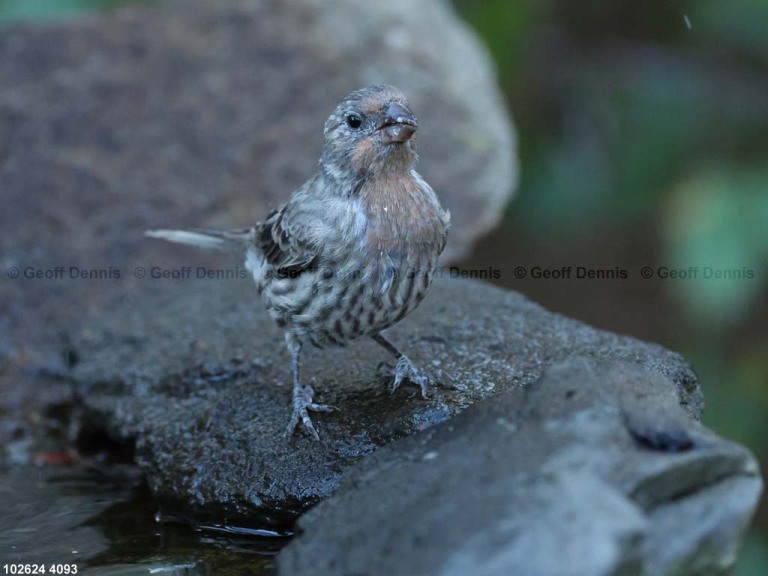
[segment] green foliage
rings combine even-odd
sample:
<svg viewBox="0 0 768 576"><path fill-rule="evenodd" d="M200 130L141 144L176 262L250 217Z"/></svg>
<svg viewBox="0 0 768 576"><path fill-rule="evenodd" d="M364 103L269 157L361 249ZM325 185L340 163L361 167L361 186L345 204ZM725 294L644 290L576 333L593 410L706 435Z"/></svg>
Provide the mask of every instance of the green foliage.
<svg viewBox="0 0 768 576"><path fill-rule="evenodd" d="M696 267L696 277L690 280L670 283L670 287L693 319L704 326L716 330L740 324L754 307L765 289L766 272L768 267L768 171L757 172L708 169L697 174L671 190L664 216L665 220L665 246L670 266L680 269Z"/></svg>
<svg viewBox="0 0 768 576"><path fill-rule="evenodd" d="M496 64L501 82L505 86L517 74L520 64L520 56L527 34L534 30L533 21L545 13L551 2L547 0L532 3L526 2L510 2L506 0L471 0L457 3L457 7L464 18L477 30L482 30L483 40L490 51Z"/></svg>
<svg viewBox="0 0 768 576"><path fill-rule="evenodd" d="M704 0L696 5L693 14L694 29L702 42L706 42L714 36L724 45L740 49L747 55L768 57L768 35L765 30L768 22L768 3L764 0L731 0L727 2L720 0Z"/></svg>
<svg viewBox="0 0 768 576"><path fill-rule="evenodd" d="M147 3L152 0L0 0L0 23L10 23L30 20L51 19L56 19L87 11L99 10L112 8L131 3Z"/></svg>
<svg viewBox="0 0 768 576"><path fill-rule="evenodd" d="M764 442L768 435L768 419L764 417L768 410L768 396L765 392L765 384L768 380L768 338L737 350L732 358L725 361L717 346L706 347L706 343L688 356L704 374L720 374L721 381L704 386L704 390L708 408L705 413L705 423L727 437L752 447L759 459L763 461L768 458L768 445Z"/></svg>
<svg viewBox="0 0 768 576"><path fill-rule="evenodd" d="M676 177L683 168L691 147L706 124L700 122L704 117L702 99L694 89L700 79L691 74L671 74L663 69L650 69L630 74L617 74L610 83L587 69L584 75L594 81L575 87L569 99L574 105L564 112L564 130L542 142L542 153L532 158L524 167L529 173L530 194L519 200L532 217L529 221L533 229L547 229L555 233L572 233L581 228L599 223L620 226L630 220L651 217L670 180Z"/></svg>
<svg viewBox="0 0 768 576"><path fill-rule="evenodd" d="M740 556L740 561L735 570L733 576L762 576L766 574L766 568L768 568L768 550L755 535L747 538ZM762 535L763 541L768 540L768 536Z"/></svg>

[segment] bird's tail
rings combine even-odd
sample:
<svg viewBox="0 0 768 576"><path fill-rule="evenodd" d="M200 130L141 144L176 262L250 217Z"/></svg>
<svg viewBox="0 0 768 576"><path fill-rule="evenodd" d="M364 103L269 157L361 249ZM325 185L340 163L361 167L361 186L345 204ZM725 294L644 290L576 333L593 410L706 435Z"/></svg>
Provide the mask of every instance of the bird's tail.
<svg viewBox="0 0 768 576"><path fill-rule="evenodd" d="M171 230L165 229L145 231L144 235L147 237L160 239L176 243L191 245L202 248L224 250L234 248L245 248L254 231L251 227L242 229L224 230Z"/></svg>

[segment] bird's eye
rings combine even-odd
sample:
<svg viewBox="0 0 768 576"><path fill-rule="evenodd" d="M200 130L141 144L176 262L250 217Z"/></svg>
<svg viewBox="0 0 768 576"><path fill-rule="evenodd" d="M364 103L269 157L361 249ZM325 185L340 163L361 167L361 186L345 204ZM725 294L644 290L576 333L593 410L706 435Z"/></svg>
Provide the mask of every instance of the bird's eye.
<svg viewBox="0 0 768 576"><path fill-rule="evenodd" d="M346 122L349 127L353 129L357 129L361 127L362 123L362 119L357 114L351 114L346 117Z"/></svg>

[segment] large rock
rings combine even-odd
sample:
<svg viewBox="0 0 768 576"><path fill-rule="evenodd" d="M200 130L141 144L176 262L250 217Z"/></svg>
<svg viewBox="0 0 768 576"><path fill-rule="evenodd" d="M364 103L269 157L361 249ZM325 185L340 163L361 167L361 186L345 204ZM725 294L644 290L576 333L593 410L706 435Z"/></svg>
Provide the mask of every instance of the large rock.
<svg viewBox="0 0 768 576"><path fill-rule="evenodd" d="M300 511L329 495L352 462L390 441L446 420L481 399L532 386L551 363L573 355L630 360L665 377L672 406L683 405L693 420L701 413L701 394L694 375L680 357L657 346L603 332L549 312L521 296L479 282L444 278L436 282L420 309L389 333L419 365L443 371L442 385L426 401L413 389L402 389L391 396L387 383L376 378L376 365L388 355L368 339L344 349L306 350L303 376L314 385L317 400L339 407L339 412L313 416L322 440L319 444L302 433L287 439L283 433L289 418L291 370L281 333L262 309L249 280L221 282L194 280L165 283L166 294L121 308L93 322L72 344L81 360L73 374L90 417L122 440L136 440L139 458L157 494L200 513L270 514L275 509Z"/></svg>
<svg viewBox="0 0 768 576"><path fill-rule="evenodd" d="M745 449L720 439L698 423L703 401L695 376L681 358L663 348L607 333L543 310L523 297L479 282L440 278L419 310L390 333L417 362L443 371L442 386L426 401L414 390L400 390L393 396L373 374L376 363L387 356L371 342L359 342L346 349L312 350L305 355L304 375L313 383L318 400L337 406L341 411L314 416L321 443L300 434L288 439L282 434L289 415L290 369L280 333L257 304L250 280L165 282L167 295L143 300L140 307L117 310L107 319L95 320L72 344L82 360L73 373L90 425L105 428L118 440L136 442L138 459L158 497L181 513L281 529L312 504L326 500L299 520L299 537L280 556L283 574L394 573L425 574L722 574L733 563L740 538L757 503L762 484L754 458Z"/></svg>
<svg viewBox="0 0 768 576"><path fill-rule="evenodd" d="M397 574L453 576L522 574L544 576L660 575L725 575L733 565L738 543L759 498L762 484L754 458L745 449L715 437L678 405L679 390L668 377L630 362L573 356L550 366L538 382L509 389L475 405L451 421L382 448L346 473L336 494L299 519L299 536L280 554L280 574L287 576L353 574Z"/></svg>

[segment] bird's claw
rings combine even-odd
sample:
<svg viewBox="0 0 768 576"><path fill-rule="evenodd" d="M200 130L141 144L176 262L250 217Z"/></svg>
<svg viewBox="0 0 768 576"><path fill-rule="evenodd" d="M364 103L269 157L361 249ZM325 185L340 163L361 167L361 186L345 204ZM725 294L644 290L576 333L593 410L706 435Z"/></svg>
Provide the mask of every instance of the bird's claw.
<svg viewBox="0 0 768 576"><path fill-rule="evenodd" d="M406 380L420 387L422 395L426 400L429 388L435 386L436 380L434 375L416 368L407 356L401 356L393 368L390 363L381 363L378 367L378 371L381 376L388 378L394 377L391 384L391 392L394 393L405 380Z"/></svg>
<svg viewBox="0 0 768 576"><path fill-rule="evenodd" d="M313 388L309 385L300 387L298 393L294 393L293 402L293 412L285 433L289 438L294 432L300 421L306 432L319 442L319 435L314 427L308 411L323 412L331 412L337 410L335 407L323 404L318 404L313 401Z"/></svg>

